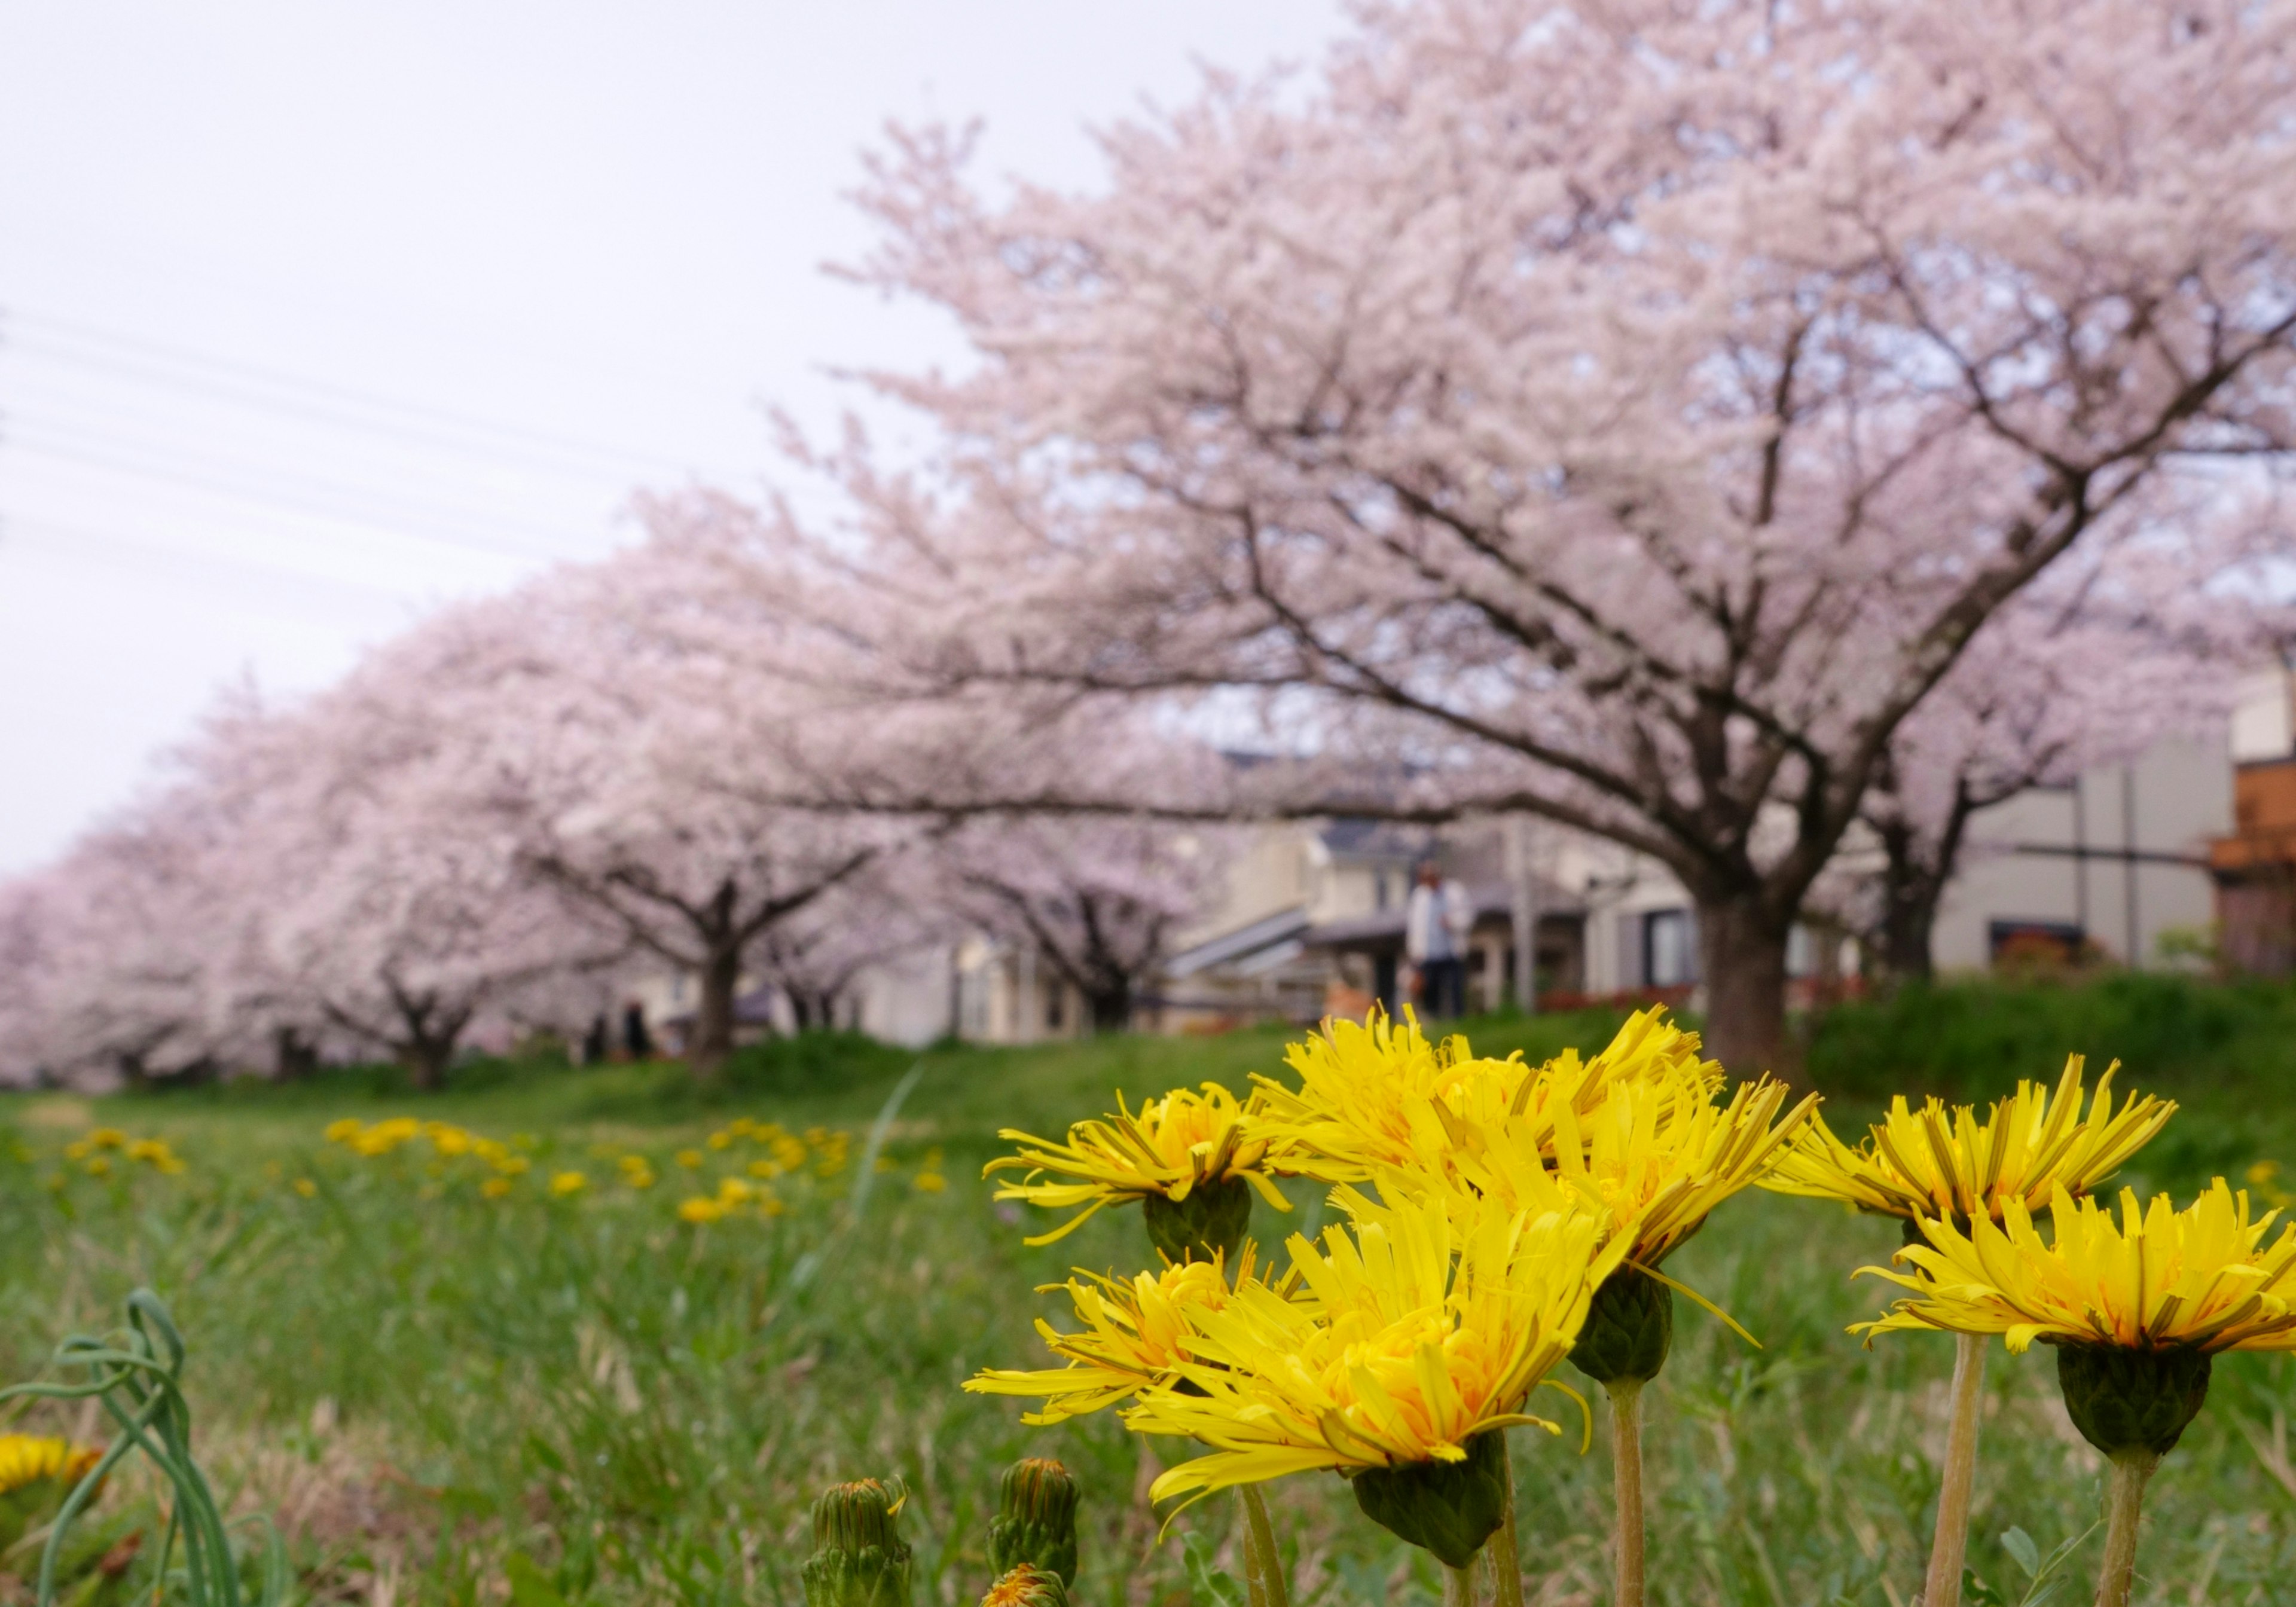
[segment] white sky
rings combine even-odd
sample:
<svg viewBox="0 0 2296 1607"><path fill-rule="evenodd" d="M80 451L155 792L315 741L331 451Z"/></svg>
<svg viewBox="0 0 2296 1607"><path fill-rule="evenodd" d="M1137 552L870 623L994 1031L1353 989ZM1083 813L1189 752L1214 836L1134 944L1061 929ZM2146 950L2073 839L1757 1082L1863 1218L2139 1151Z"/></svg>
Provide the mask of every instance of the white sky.
<svg viewBox="0 0 2296 1607"><path fill-rule="evenodd" d="M841 199L886 118L987 120L984 170L1081 185L1098 170L1085 127L1189 92L1198 58L1236 68L1309 57L1341 26L1337 0L766 0L762 4L216 2L201 6L20 0L0 12L0 875L48 858L95 815L129 798L152 750L180 738L218 685L248 673L270 693L311 688L424 607L628 538L618 514L633 486L701 476L747 491L767 464L761 399L824 426L845 399L823 366L955 357L955 337L930 316L824 278L819 263L859 253L867 226Z"/></svg>

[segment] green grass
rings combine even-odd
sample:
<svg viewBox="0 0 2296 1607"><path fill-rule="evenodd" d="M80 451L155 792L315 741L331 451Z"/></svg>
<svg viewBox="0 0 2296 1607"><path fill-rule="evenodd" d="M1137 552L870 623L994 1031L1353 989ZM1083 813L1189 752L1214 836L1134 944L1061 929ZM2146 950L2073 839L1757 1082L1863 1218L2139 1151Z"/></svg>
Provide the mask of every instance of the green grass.
<svg viewBox="0 0 2296 1607"><path fill-rule="evenodd" d="M1079 1602L1139 1607L1188 1600L1177 1533L1160 1542L1139 1492L1186 1447L1135 1441L1106 1415L1043 1431L1022 1427L1016 1404L957 1389L979 1366L1039 1363L1031 1318L1064 1313L1031 1290L1077 1266L1131 1268L1147 1254L1136 1218L1110 1212L1061 1245L1033 1250L977 1177L1003 1124L1045 1129L1169 1086L1279 1070L1283 1034L1263 1030L1205 1040L1149 1039L915 1054L833 1037L751 1052L706 1096L676 1068L466 1067L446 1095L418 1099L381 1072L333 1075L300 1088L234 1086L96 1103L31 1095L0 1105L29 1156L0 1172L0 1331L11 1376L29 1376L65 1331L106 1324L130 1287L149 1283L168 1300L195 1349L187 1382L218 1483L281 1513L312 1592L382 1603L496 1603L521 1578L516 1604L794 1603L810 1496L832 1479L898 1472L916 1493L906 1517L924 1603L970 1602L986 1586L985 1524L1000 1469L1020 1454L1056 1454L1078 1472L1089 1523ZM1719 1300L1766 1344L1758 1353L1685 1308L1672 1363L1647 1398L1654 1601L1906 1607L1924 1556L1950 1345L1901 1336L1864 1351L1841 1328L1878 1308L1882 1291L1846 1275L1895 1247L1891 1226L1759 1194L1729 1204L1669 1267ZM2081 1047L2186 1103L2129 1182L2182 1190L2263 1159L2296 1160L2289 991L2150 987L2073 990L1956 989L1838 1013L1811 1037L1811 1074L1845 1093L1842 1123L1899 1085L1991 1092ZM2221 1363L2210 1406L2153 1487L2140 1600L2296 1601L2296 1497L2269 1473L2238 1425L2269 1437L2296 1407L2296 1364L2240 1357ZM2094 1522L2100 1464L2062 1417L2047 1352L1993 1365L1972 1566L2005 1587L2016 1576L1997 1537L2015 1525L2047 1548ZM674 1156L699 1146L710 1181L763 1152L704 1143L732 1115L849 1130L855 1156L889 1093L920 1066L858 1220L851 1215L859 1168L774 1181L787 1212L698 1227L676 1219L676 1201L700 1186ZM1575 1407L1549 1395L1575 1432L1562 1442L1514 1434L1526 1562L1554 1603L1606 1601L1607 1457L1578 1454ZM1337 1480L1300 1479L1270 1492L1302 1603L1398 1601L1435 1589L1431 1570L1360 1517ZM522 1146L532 1167L505 1200L484 1199L477 1160L436 1161L426 1143L365 1159L319 1137L330 1119L401 1114L446 1120ZM97 1120L169 1140L188 1163L176 1177L132 1166L50 1188L65 1145ZM1474 1022L1479 1049L1598 1044L1610 1016ZM1233 1548L1231 1507L1214 1501L1182 1521L1217 1548ZM650 1191L618 1180L618 1156L637 1152L660 1177ZM1309 1189L1287 1222L1261 1209L1262 1235L1318 1220ZM591 1177L583 1194L554 1201L542 1180L568 1168ZM947 1188L926 1193L913 1181L935 1150Z"/></svg>

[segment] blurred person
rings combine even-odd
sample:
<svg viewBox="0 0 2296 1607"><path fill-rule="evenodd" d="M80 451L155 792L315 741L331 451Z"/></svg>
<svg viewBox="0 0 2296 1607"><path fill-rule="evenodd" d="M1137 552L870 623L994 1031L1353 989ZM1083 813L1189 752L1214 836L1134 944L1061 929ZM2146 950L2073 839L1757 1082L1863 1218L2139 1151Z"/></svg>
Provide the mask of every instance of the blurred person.
<svg viewBox="0 0 2296 1607"><path fill-rule="evenodd" d="M644 1061L652 1057L655 1046L648 1027L643 1001L633 999L627 1004L623 1019L623 1047L632 1061Z"/></svg>
<svg viewBox="0 0 2296 1607"><path fill-rule="evenodd" d="M1444 878L1438 865L1431 858L1422 862L1406 908L1405 951L1420 980L1422 1002L1430 1019L1448 1019L1464 1013L1466 947L1474 917L1472 898L1461 881Z"/></svg>

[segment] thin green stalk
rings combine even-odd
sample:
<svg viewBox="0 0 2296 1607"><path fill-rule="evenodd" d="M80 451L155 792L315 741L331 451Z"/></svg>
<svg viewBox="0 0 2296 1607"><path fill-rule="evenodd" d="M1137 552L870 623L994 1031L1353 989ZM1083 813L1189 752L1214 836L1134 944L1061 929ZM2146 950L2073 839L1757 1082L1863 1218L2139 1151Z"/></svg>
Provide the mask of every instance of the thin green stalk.
<svg viewBox="0 0 2296 1607"><path fill-rule="evenodd" d="M1644 1607L1644 1549L1643 1476L1639 1402L1644 1381L1620 1378L1605 1385L1612 1407L1612 1443L1614 1469L1616 1607Z"/></svg>
<svg viewBox="0 0 2296 1607"><path fill-rule="evenodd" d="M1476 1595L1473 1580L1477 1560L1472 1560L1465 1567L1455 1568L1443 1563L1444 1581L1443 1607L1475 1607Z"/></svg>
<svg viewBox="0 0 2296 1607"><path fill-rule="evenodd" d="M1245 1520L1244 1565L1248 1607L1289 1607L1288 1588L1268 1514L1258 1485L1246 1483L1238 1487Z"/></svg>
<svg viewBox="0 0 2296 1607"><path fill-rule="evenodd" d="M1988 1339L1984 1335L1956 1334L1956 1355L1951 1386L1948 1434L1931 1555L1921 1600L1923 1607L1959 1607L1973 1484Z"/></svg>
<svg viewBox="0 0 2296 1607"><path fill-rule="evenodd" d="M1494 1607L1523 1607L1522 1579L1518 1546L1514 1489L1510 1453L1502 1458L1505 1498L1503 1523L1483 1550L1494 1578Z"/></svg>
<svg viewBox="0 0 2296 1607"><path fill-rule="evenodd" d="M2097 1607L2127 1607L2133 1580L2137 1535L2144 1491L2160 1460L2157 1455L2140 1449L2120 1452L2112 1458L2107 1505L2107 1534L2104 1558L2095 1600Z"/></svg>

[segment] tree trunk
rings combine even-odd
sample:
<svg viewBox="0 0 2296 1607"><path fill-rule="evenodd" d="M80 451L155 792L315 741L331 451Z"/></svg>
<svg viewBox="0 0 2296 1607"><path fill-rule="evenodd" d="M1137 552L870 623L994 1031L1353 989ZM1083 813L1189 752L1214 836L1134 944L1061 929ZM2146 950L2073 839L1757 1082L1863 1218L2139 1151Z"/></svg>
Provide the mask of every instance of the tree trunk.
<svg viewBox="0 0 2296 1607"><path fill-rule="evenodd" d="M1086 1001L1093 1033L1101 1034L1124 1031L1129 1025L1132 1012L1131 985L1128 978L1118 978L1111 980L1103 980L1086 990Z"/></svg>
<svg viewBox="0 0 2296 1607"><path fill-rule="evenodd" d="M1882 889L1881 962L1888 980L1893 984L1932 976L1931 937L1944 879L1921 859L1914 832L1894 822L1879 832L1886 854Z"/></svg>
<svg viewBox="0 0 2296 1607"><path fill-rule="evenodd" d="M1784 1028L1787 941L1792 918L1779 915L1758 892L1741 891L1715 898L1701 898L1697 906L1702 974L1707 1000L1703 1036L1704 1050L1734 1078L1750 1079L1767 1070L1786 1077L1790 1071Z"/></svg>
<svg viewBox="0 0 2296 1607"><path fill-rule="evenodd" d="M435 1093L443 1090L455 1047L455 1033L439 1034L422 1033L403 1047L400 1058L414 1089L420 1093Z"/></svg>
<svg viewBox="0 0 2296 1607"><path fill-rule="evenodd" d="M316 1071L317 1052L293 1027L280 1027L275 1032L275 1079L282 1083L299 1082L309 1079Z"/></svg>
<svg viewBox="0 0 2296 1607"><path fill-rule="evenodd" d="M741 951L730 939L715 942L700 972L700 993L688 1053L690 1066L698 1078L713 1078L734 1046L735 997L740 980Z"/></svg>

